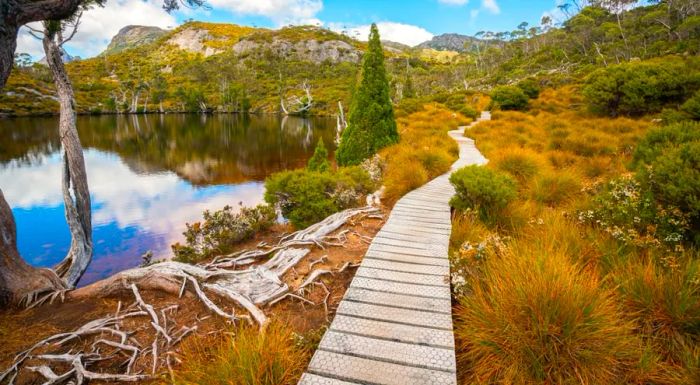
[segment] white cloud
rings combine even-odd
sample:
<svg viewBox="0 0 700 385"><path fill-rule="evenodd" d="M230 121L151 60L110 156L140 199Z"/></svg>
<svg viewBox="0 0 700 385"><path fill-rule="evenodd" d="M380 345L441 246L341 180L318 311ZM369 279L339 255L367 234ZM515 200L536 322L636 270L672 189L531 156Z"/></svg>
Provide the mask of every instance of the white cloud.
<svg viewBox="0 0 700 385"><path fill-rule="evenodd" d="M460 6L464 5L468 3L468 0L438 0L438 2L443 4L450 5Z"/></svg>
<svg viewBox="0 0 700 385"><path fill-rule="evenodd" d="M208 3L213 7L230 11L240 15L250 15L267 17L278 25L293 24L321 24L320 20L315 17L322 10L323 6L322 0L209 0Z"/></svg>
<svg viewBox="0 0 700 385"><path fill-rule="evenodd" d="M105 7L96 7L83 13L78 31L74 38L66 44L66 48L69 53L86 57L95 56L105 49L113 36L123 27L129 25L138 25L157 26L163 28L171 27L177 24L174 16L169 14L162 9L162 0L111 0L106 2ZM28 34L27 29L23 28L19 37L17 52L28 52L36 59L43 57L43 49L40 42Z"/></svg>
<svg viewBox="0 0 700 385"><path fill-rule="evenodd" d="M381 39L405 44L410 46L414 46L430 39L435 35L421 27L413 25L393 22L378 22L377 25ZM345 30L352 37L362 41L368 40L371 25L364 25L346 28L339 27L339 24L329 24L330 28L339 32Z"/></svg>
<svg viewBox="0 0 700 385"><path fill-rule="evenodd" d="M482 0L482 7L487 10L494 14L499 14L500 12L500 8L497 3L496 0Z"/></svg>

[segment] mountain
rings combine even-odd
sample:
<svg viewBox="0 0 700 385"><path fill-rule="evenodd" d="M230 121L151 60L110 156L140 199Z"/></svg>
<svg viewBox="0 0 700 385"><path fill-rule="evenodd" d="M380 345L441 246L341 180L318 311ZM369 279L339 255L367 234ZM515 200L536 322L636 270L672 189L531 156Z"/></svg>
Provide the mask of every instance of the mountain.
<svg viewBox="0 0 700 385"><path fill-rule="evenodd" d="M468 46L473 43L479 41L479 39L469 36L452 33L448 33L436 36L435 36L430 40L417 45L416 48L427 48L444 51L451 51L464 52L469 51ZM467 44L467 48L465 48L465 44Z"/></svg>
<svg viewBox="0 0 700 385"><path fill-rule="evenodd" d="M81 56L73 56L71 55L61 47L60 49L61 51L61 56L62 60L64 63L68 63L81 60ZM47 65L47 62L46 57L42 57L37 63L43 65Z"/></svg>
<svg viewBox="0 0 700 385"><path fill-rule="evenodd" d="M115 35L102 55L113 54L132 48L146 44L152 43L169 31L157 27L151 26L130 25L123 28Z"/></svg>

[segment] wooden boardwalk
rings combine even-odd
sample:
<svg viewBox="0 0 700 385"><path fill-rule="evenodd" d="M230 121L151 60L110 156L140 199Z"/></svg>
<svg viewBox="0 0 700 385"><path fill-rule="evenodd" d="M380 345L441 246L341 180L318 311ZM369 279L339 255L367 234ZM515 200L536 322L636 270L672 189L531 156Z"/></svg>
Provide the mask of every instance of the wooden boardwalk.
<svg viewBox="0 0 700 385"><path fill-rule="evenodd" d="M456 366L452 319L448 248L451 226L450 208L448 202L454 193L448 173L405 195L396 203L386 223L373 240L331 323L299 384L304 385L346 385L361 384L384 385L423 385L456 384ZM459 143L460 156L451 171L470 164L483 164L487 161L476 149L472 140L463 137L463 128L449 133ZM479 120L490 119L490 113L484 112Z"/></svg>

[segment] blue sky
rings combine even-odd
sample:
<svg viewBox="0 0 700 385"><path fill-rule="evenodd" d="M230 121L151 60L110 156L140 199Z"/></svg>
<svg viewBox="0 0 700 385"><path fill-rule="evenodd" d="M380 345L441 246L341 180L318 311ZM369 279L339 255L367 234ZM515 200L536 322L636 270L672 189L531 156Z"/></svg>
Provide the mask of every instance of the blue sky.
<svg viewBox="0 0 700 385"><path fill-rule="evenodd" d="M170 15L162 10L162 0L108 0L105 7L91 10L85 13L79 32L67 48L70 53L84 57L94 56L103 50L115 34L126 25L153 25L170 29L188 19L217 22L227 22L261 27L276 28L290 24L317 24L336 30L348 30L350 34L366 38L369 24L377 22L383 38L411 45L415 45L435 35L451 32L472 35L481 30L501 31L514 29L522 20L536 26L543 15L554 11L559 0L407 0L400 1L372 0L208 0L212 10L181 10ZM28 52L36 58L43 56L40 43L23 31L18 42L18 52Z"/></svg>

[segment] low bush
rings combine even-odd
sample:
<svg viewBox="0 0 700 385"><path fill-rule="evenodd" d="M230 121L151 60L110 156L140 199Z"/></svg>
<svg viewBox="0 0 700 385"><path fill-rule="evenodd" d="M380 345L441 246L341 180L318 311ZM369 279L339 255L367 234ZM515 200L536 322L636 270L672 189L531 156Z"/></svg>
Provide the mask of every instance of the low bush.
<svg viewBox="0 0 700 385"><path fill-rule="evenodd" d="M271 205L280 207L283 215L297 228L304 228L319 221L336 212L358 205L363 197L376 187L366 172L358 166L342 167L332 172L323 172L304 170L287 171L276 173L267 178L265 185L265 201Z"/></svg>
<svg viewBox="0 0 700 385"><path fill-rule="evenodd" d="M682 122L649 130L645 136L640 140L635 150L633 158L633 166L638 167L643 164L648 165L662 154L667 148L679 146L684 143L688 143L694 141L700 141L700 123L686 122Z"/></svg>
<svg viewBox="0 0 700 385"><path fill-rule="evenodd" d="M691 119L696 120L700 120L700 90L694 94L694 96L689 99L681 106L681 110L687 114Z"/></svg>
<svg viewBox="0 0 700 385"><path fill-rule="evenodd" d="M666 208L656 203L650 191L644 190L643 185L629 175L625 177L613 180L604 185L596 192L590 205L590 209L579 212L579 221L598 227L619 241L638 247L656 247L665 244L669 249L673 250L685 240L689 233L689 224L687 216L679 210Z"/></svg>
<svg viewBox="0 0 700 385"><path fill-rule="evenodd" d="M517 87L521 89L527 96L527 97L531 99L535 99L539 97L540 91L540 87L536 79L532 78L524 79L517 83Z"/></svg>
<svg viewBox="0 0 700 385"><path fill-rule="evenodd" d="M198 337L189 339L183 343L182 364L173 374L173 383L179 385L296 385L310 358L311 351L295 343L295 335L287 328L275 322L263 331L252 327L242 327L236 330L235 336L213 337Z"/></svg>
<svg viewBox="0 0 700 385"><path fill-rule="evenodd" d="M185 246L178 243L172 245L175 260L187 263L196 263L209 257L231 251L234 246L242 241L250 238L257 233L271 227L276 221L276 215L273 207L266 205L259 205L253 208L241 207L237 214L231 206L226 206L221 210L212 212L206 209L203 214L204 221L186 225L187 229L183 234L185 238Z"/></svg>
<svg viewBox="0 0 700 385"><path fill-rule="evenodd" d="M472 165L459 169L450 176L450 183L454 186L456 194L450 201L451 206L459 210L475 210L484 221L491 221L517 197L517 191L516 182L507 174L489 169L481 166Z"/></svg>
<svg viewBox="0 0 700 385"><path fill-rule="evenodd" d="M503 110L522 110L528 107L528 97L521 88L514 86L498 86L491 93L491 98L493 102Z"/></svg>

